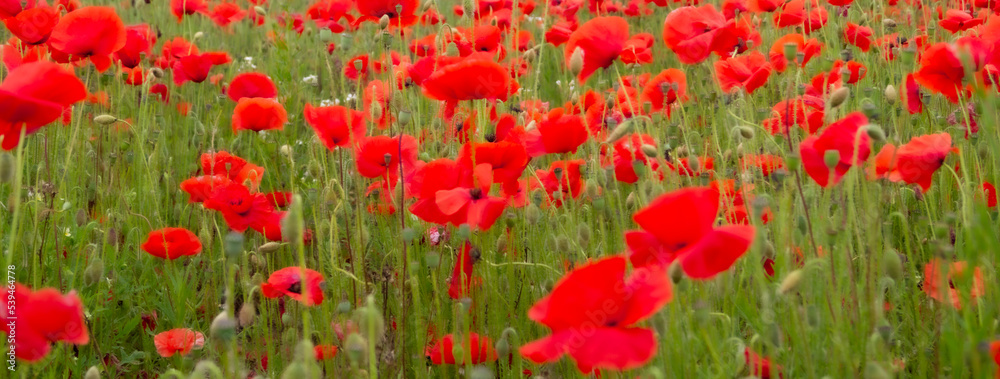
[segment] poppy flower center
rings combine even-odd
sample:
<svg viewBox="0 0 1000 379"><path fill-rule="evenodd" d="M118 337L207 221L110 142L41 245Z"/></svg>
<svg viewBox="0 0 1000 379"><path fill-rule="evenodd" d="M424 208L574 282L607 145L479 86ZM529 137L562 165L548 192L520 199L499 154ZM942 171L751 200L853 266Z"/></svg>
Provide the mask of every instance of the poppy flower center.
<svg viewBox="0 0 1000 379"><path fill-rule="evenodd" d="M288 292L296 294L300 294L302 293L302 289L301 282L296 282L292 284L287 288Z"/></svg>
<svg viewBox="0 0 1000 379"><path fill-rule="evenodd" d="M483 192L481 189L477 188L473 188L469 190L469 194L473 201L474 200L479 200L483 198Z"/></svg>

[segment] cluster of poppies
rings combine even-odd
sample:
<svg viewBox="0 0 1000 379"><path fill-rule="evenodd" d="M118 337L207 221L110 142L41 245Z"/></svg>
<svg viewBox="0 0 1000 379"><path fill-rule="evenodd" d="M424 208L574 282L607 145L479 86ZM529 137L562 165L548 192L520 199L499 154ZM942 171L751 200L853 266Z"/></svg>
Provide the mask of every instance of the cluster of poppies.
<svg viewBox="0 0 1000 379"><path fill-rule="evenodd" d="M550 0L476 0L450 9L470 25L451 27L436 5L412 0L316 0L302 13L269 14L267 0L232 1L170 0L169 9L179 24L189 17L206 17L227 33L244 20L255 31L269 22L301 35L309 28L350 36L376 27L380 38L404 38L400 50L344 56L330 37L318 48L338 61L339 79L357 89L359 100L295 104L265 72L245 71L229 77L216 68L234 62L227 51L204 51L180 35L160 42L160 29L145 23L126 25L114 7L84 6L77 0L29 1L0 0L0 18L12 36L0 49L7 73L0 87L0 147L9 151L25 144L24 138L55 122L71 123L77 103L101 101L76 74L76 69L117 70L121 81L189 116L193 105L172 93L186 85L212 87L232 101L231 128L235 133L279 133L291 124L288 110L302 106L301 118L331 155L345 153L355 166L346 173L367 186L360 208L376 215L411 215L428 227L427 243L438 246L449 229L464 228L470 233L511 232L503 214L537 207L555 211L597 201L605 192L653 182L660 189L682 183L689 185L640 201L631 219L638 228L620 235L624 252L583 262L566 273L526 314L551 333L520 346L519 355L540 365L570 356L581 372L634 369L650 362L659 348L656 332L644 323L673 299L672 277L706 281L728 272L752 247L773 216L767 205L754 206L757 174L768 180L800 168L819 187L830 188L851 179L905 183L921 193L933 190L933 177L959 149L947 131L915 135L906 143L889 143L874 107L851 113L842 109L853 88L871 81L868 66L853 57L855 50L887 64L903 59L912 67L885 88L884 98L910 115L922 114L936 96L955 109L947 121L971 138L979 131L976 103L981 93L1000 89L1000 5L977 0L950 10L912 1L888 1L883 16L905 17L919 27L910 35L897 34L895 21L887 18L880 29L850 21L853 0L723 0L719 6L686 0L682 7L663 0ZM198 172L179 185L205 217L219 217L233 232L252 230L269 242L293 242L285 221L294 194L260 189L265 169L227 151L207 151L200 155ZM28 362L44 358L54 342L88 343L81 298L49 288L34 291L19 284L3 290L18 308L0 315L8 334L17 333L16 356ZM683 115L691 102L745 102L749 98L763 106L763 117L736 127L733 136L751 140L759 130L788 143L787 150L737 152L735 179L715 167L717 159L731 160L733 153L715 154L719 140L685 141L687 151L653 135L670 122L688 131L718 122ZM925 264L922 290L932 299L958 309L984 296L983 270L969 262L936 258ZM325 299L325 277L318 267L291 266L275 270L257 287L263 297L283 304L287 297L306 307L319 306ZM435 364L476 364L505 359L485 332L433 336L424 353ZM172 260L199 255L206 248L198 235L182 226L151 230L139 248L155 258ZM458 242L447 293L452 300L471 298L484 281L475 272L482 253L465 237ZM552 46L562 51L556 59L572 83L542 83L569 88L567 102L549 103L535 85L543 57ZM206 345L203 333L181 327L156 334L153 341L160 356L186 355ZM783 368L747 347L743 353L751 375L780 378ZM689 92L688 73L703 72L719 88L712 96ZM635 19L648 20L660 8L672 8L656 21L658 35L634 28ZM988 207L996 207L996 188L974 173ZM849 47L825 69L816 69L825 51L840 45ZM338 346L315 346L316 359L332 359ZM781 36L765 47L762 29L781 30ZM955 288L955 278L971 278L968 288ZM654 57L667 56L678 65L668 68ZM301 242L311 244L314 232L304 229ZM773 259L763 263L767 276L774 276ZM267 29L268 40L288 38ZM587 174L607 170L607 181ZM782 73L803 78L785 82Z"/></svg>

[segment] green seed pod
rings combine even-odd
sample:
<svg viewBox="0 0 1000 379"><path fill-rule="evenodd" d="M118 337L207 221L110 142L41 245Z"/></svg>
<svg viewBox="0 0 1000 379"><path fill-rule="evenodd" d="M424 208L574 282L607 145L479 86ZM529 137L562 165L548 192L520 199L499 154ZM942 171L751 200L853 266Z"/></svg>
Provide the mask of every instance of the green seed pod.
<svg viewBox="0 0 1000 379"><path fill-rule="evenodd" d="M865 130L870 139L877 142L883 142L887 139L884 131L881 126L874 124L867 125Z"/></svg>
<svg viewBox="0 0 1000 379"><path fill-rule="evenodd" d="M244 328L253 324L255 320L256 315L256 311L252 299L247 299L243 304L240 309L238 313L238 317L239 325Z"/></svg>
<svg viewBox="0 0 1000 379"><path fill-rule="evenodd" d="M650 158L655 158L658 156L658 152L655 146L648 144L643 144L640 149L644 155Z"/></svg>
<svg viewBox="0 0 1000 379"><path fill-rule="evenodd" d="M484 366L480 365L474 367L469 377L471 379L494 379L495 377L493 372L488 368Z"/></svg>
<svg viewBox="0 0 1000 379"><path fill-rule="evenodd" d="M102 115L95 116L93 120L96 123L103 125L109 125L114 123L118 121L118 119L114 116L106 114L100 114Z"/></svg>
<svg viewBox="0 0 1000 379"><path fill-rule="evenodd" d="M835 168L839 163L841 158L839 150L827 150L824 154L824 162L827 168L831 169L831 170Z"/></svg>
<svg viewBox="0 0 1000 379"><path fill-rule="evenodd" d="M418 234L413 228L407 227L408 228L404 228L401 232L401 236L404 242L409 243L413 241L416 237Z"/></svg>
<svg viewBox="0 0 1000 379"><path fill-rule="evenodd" d="M587 246L591 240L592 234L589 225L585 224L579 224L577 232L578 239L582 245Z"/></svg>
<svg viewBox="0 0 1000 379"><path fill-rule="evenodd" d="M469 225L467 224L463 224L459 226L459 227L456 231L455 236L460 240L467 240L471 235L471 229Z"/></svg>
<svg viewBox="0 0 1000 379"><path fill-rule="evenodd" d="M541 211L536 204L529 204L526 208L525 213L525 217L529 225L534 225L540 220L541 216Z"/></svg>
<svg viewBox="0 0 1000 379"><path fill-rule="evenodd" d="M228 315L228 312L224 311L216 316L212 322L210 328L210 333L213 338L222 341L229 341L233 339L236 333L237 321Z"/></svg>
<svg viewBox="0 0 1000 379"><path fill-rule="evenodd" d="M498 252L502 252L506 251L507 246L508 242L506 233L501 233L498 237L496 243L496 248Z"/></svg>
<svg viewBox="0 0 1000 379"><path fill-rule="evenodd" d="M570 71L574 76L578 76L582 71L584 67L584 55L585 53L582 48L576 47L573 51L569 60L568 66Z"/></svg>
<svg viewBox="0 0 1000 379"><path fill-rule="evenodd" d="M841 87L833 91L834 92L830 95L829 104L831 109L837 108L843 104L849 99L850 95L850 89L847 87ZM848 70L848 76L850 73Z"/></svg>
<svg viewBox="0 0 1000 379"><path fill-rule="evenodd" d="M259 16L266 16L267 14L267 12L263 7L259 6L255 6L253 9L255 13Z"/></svg>
<svg viewBox="0 0 1000 379"><path fill-rule="evenodd" d="M289 326L294 322L294 320L290 313L291 312L286 312L281 316L281 320L284 325Z"/></svg>
<svg viewBox="0 0 1000 379"><path fill-rule="evenodd" d="M346 340L345 345L348 357L353 362L360 363L365 361L367 350L367 342L364 337L357 333L350 333Z"/></svg>
<svg viewBox="0 0 1000 379"><path fill-rule="evenodd" d="M257 252L262 254L266 254L274 252L281 248L284 244L279 242L275 242L271 241L273 242L268 242L258 247Z"/></svg>
<svg viewBox="0 0 1000 379"><path fill-rule="evenodd" d="M81 227L88 223L88 216L85 210L83 209L78 209L75 216L75 222L78 227Z"/></svg>
<svg viewBox="0 0 1000 379"><path fill-rule="evenodd" d="M754 138L755 136L755 132L753 128L749 126L743 125L737 127L737 130L740 136L745 139L750 140Z"/></svg>
<svg viewBox="0 0 1000 379"><path fill-rule="evenodd" d="M674 285L678 284L682 281L685 276L685 274L682 267L681 268L680 260L676 260L668 267L668 274Z"/></svg>
<svg viewBox="0 0 1000 379"><path fill-rule="evenodd" d="M425 263L429 269L433 270L440 266L440 254L434 251L431 251L426 254L424 258Z"/></svg>
<svg viewBox="0 0 1000 379"><path fill-rule="evenodd" d="M798 49L798 45L794 43L786 43L783 47L783 54L786 61L790 62L794 62L796 58L796 54Z"/></svg>
<svg viewBox="0 0 1000 379"><path fill-rule="evenodd" d="M190 377L190 378L209 379L223 379L224 377L220 368L213 362L209 360L202 360L197 363Z"/></svg>
<svg viewBox="0 0 1000 379"><path fill-rule="evenodd" d="M787 168L789 172L794 172L798 171L801 166L801 158L798 154L794 153L786 157L785 162Z"/></svg>

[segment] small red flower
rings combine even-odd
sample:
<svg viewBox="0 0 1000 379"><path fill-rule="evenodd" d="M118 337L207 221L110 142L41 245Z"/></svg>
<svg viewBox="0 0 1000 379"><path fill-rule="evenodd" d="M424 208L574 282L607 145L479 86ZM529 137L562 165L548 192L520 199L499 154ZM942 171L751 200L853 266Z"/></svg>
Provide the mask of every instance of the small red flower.
<svg viewBox="0 0 1000 379"><path fill-rule="evenodd" d="M881 162L884 167L880 171L887 172L889 180L895 182L901 181L912 184L918 184L924 192L930 189L932 182L933 174L943 165L945 158L949 152L953 151L951 136L944 132L911 138L908 143L897 148L891 144L886 144L878 155L877 163Z"/></svg>
<svg viewBox="0 0 1000 379"><path fill-rule="evenodd" d="M570 64L571 57L578 48L583 52L583 63L582 70L577 77L580 82L584 82L598 69L610 66L618 57L626 46L626 42L629 38L629 27L627 21L623 18L614 16L596 17L586 22L571 34L564 49L564 56L566 64Z"/></svg>
<svg viewBox="0 0 1000 379"><path fill-rule="evenodd" d="M279 298L283 296L288 296L306 306L321 305L324 299L323 289L324 277L318 272L311 269L304 269L294 266L281 269L272 273L267 282L261 285L262 294L266 297L271 298Z"/></svg>
<svg viewBox="0 0 1000 379"><path fill-rule="evenodd" d="M773 377L782 378L783 376L781 372L782 370L781 366L772 364L769 359L761 356L749 348L746 348L744 352L747 367L748 367L751 375L764 379L769 379Z"/></svg>
<svg viewBox="0 0 1000 379"><path fill-rule="evenodd" d="M239 99L238 103L234 110L232 118L232 126L234 133L240 130L249 130L257 132L265 130L283 130L284 125L288 120L286 111L283 106L274 99L257 97L255 98L248 98L244 97Z"/></svg>
<svg viewBox="0 0 1000 379"><path fill-rule="evenodd" d="M71 12L62 17L53 29L48 41L50 47L63 54L71 56L74 60L89 58L94 64L98 71L102 72L109 68L112 62L111 55L125 46L127 38L126 29L121 19L117 14L114 8L93 6L81 8Z"/></svg>
<svg viewBox="0 0 1000 379"><path fill-rule="evenodd" d="M172 260L185 256L198 255L202 250L202 244L196 235L192 232L183 228L168 227L167 228L151 231L148 235L146 241L141 245L142 249L151 255L160 258Z"/></svg>
<svg viewBox="0 0 1000 379"><path fill-rule="evenodd" d="M955 46L947 43L936 43L923 52L920 59L920 69L912 75L916 82L932 92L939 93L943 95L953 103L958 103L960 95L967 93L964 89L965 70Z"/></svg>
<svg viewBox="0 0 1000 379"><path fill-rule="evenodd" d="M190 329L182 328L177 328L164 332L160 333L154 336L154 344L158 354L164 357L170 357L176 354L185 355L189 354L193 350L200 350L204 345L205 341L205 337L201 332L197 332Z"/></svg>
<svg viewBox="0 0 1000 379"><path fill-rule="evenodd" d="M425 355L433 364L438 365L446 364L459 365L464 364L466 358L470 358L470 364L474 365L484 363L496 361L498 357L491 340L485 336L481 336L471 331L467 336L457 336L450 334L443 337L426 348ZM454 356L456 338L462 347L463 356L459 357Z"/></svg>
<svg viewBox="0 0 1000 379"><path fill-rule="evenodd" d="M40 61L38 62L26 63L9 72L0 85L0 136L3 150L10 150L18 146L22 131L26 136L36 132L42 127L61 118L72 105L86 98L87 90L81 81L70 71L50 62Z"/></svg>
<svg viewBox="0 0 1000 379"><path fill-rule="evenodd" d="M838 183L851 167L866 160L871 152L870 140L867 134L857 132L868 124L867 118L860 112L854 112L827 127L819 136L809 136L800 143L799 151L804 169L815 182L823 187ZM839 153L839 159L832 172L826 164L825 157L827 151L835 151Z"/></svg>
<svg viewBox="0 0 1000 379"><path fill-rule="evenodd" d="M448 296L454 299L460 299L464 297L468 297L473 289L482 283L481 278L475 277L473 271L474 265L480 258L480 253L478 249L473 248L467 240L463 245L457 257L449 284Z"/></svg>
<svg viewBox="0 0 1000 379"><path fill-rule="evenodd" d="M275 99L277 96L277 88L271 79L266 74L252 72L238 74L229 84L227 92L227 96L234 102L238 102L243 98L264 98Z"/></svg>
<svg viewBox="0 0 1000 379"><path fill-rule="evenodd" d="M970 268L968 263L963 261L949 262L935 258L925 265L922 289L928 296L938 301L951 305L956 309L961 310L965 301L975 302L980 297L984 295L985 289L985 284L983 280L983 275L979 267Z"/></svg>
<svg viewBox="0 0 1000 379"><path fill-rule="evenodd" d="M352 141L356 143L365 136L366 127L364 113L341 106L314 107L307 103L303 111L305 120L312 128L321 142L331 151L339 147L348 146Z"/></svg>
<svg viewBox="0 0 1000 379"><path fill-rule="evenodd" d="M747 55L742 55L717 61L714 64L716 77L723 91L730 92L737 88L741 88L749 94L754 92L757 89L765 85L772 72L772 65L762 53L755 51Z"/></svg>
<svg viewBox="0 0 1000 379"><path fill-rule="evenodd" d="M869 52L872 42L872 38L873 32L871 28L859 25L851 22L847 22L843 33L843 37L846 42L859 48L863 52Z"/></svg>
<svg viewBox="0 0 1000 379"><path fill-rule="evenodd" d="M50 351L53 343L61 341L77 345L86 345L89 341L89 336L85 321L82 301L74 291L64 295L54 288L47 288L35 291L19 283L14 283L0 287L0 298L4 299L6 305L0 309L0 323L3 331L13 344L12 348L16 357L29 362L33 362L43 359Z"/></svg>

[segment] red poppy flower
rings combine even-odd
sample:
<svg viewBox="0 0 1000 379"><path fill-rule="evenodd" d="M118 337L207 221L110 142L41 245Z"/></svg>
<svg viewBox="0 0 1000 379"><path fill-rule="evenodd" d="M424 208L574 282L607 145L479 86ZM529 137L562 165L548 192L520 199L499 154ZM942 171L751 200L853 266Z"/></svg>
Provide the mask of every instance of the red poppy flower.
<svg viewBox="0 0 1000 379"><path fill-rule="evenodd" d="M611 155L610 159L605 159L604 166L613 165L616 180L625 183L635 183L639 180L634 168L637 163L649 167L659 175L659 164L657 160L649 158L642 151L642 146L647 145L656 148L657 144L653 137L645 134L640 134L636 133L616 141L612 146ZM607 155L604 148L601 155Z"/></svg>
<svg viewBox="0 0 1000 379"><path fill-rule="evenodd" d="M819 136L809 136L801 142L799 150L803 166L807 173L821 186L825 187L839 182L852 166L866 160L871 152L868 134L858 132L868 124L868 119L860 112L854 112L827 127ZM838 151L839 159L832 172L825 162L825 155L827 151Z"/></svg>
<svg viewBox="0 0 1000 379"><path fill-rule="evenodd" d="M174 84L179 86L189 81L197 83L203 82L208 78L211 68L217 65L229 63L232 59L225 53L193 53L179 57L171 65Z"/></svg>
<svg viewBox="0 0 1000 379"><path fill-rule="evenodd" d="M474 230L488 230L502 214L506 206L506 200L502 198L491 196L480 186L471 188L461 187L438 191L435 196L435 202L439 210L445 215L452 216L450 222L456 225L467 224ZM485 179L476 178L483 183L488 183L492 182L489 165L481 165L485 170L477 169L477 174L481 174Z"/></svg>
<svg viewBox="0 0 1000 379"><path fill-rule="evenodd" d="M36 0L28 0L24 1L12 0L4 0L0 2L0 19L4 19L17 16L17 15L25 10L34 8L38 5Z"/></svg>
<svg viewBox="0 0 1000 379"><path fill-rule="evenodd" d="M78 9L63 16L55 26L48 40L49 46L54 50L70 56L75 60L89 58L94 64L98 71L102 72L111 66L111 55L119 50L125 45L127 37L124 25L114 8L93 6Z"/></svg>
<svg viewBox="0 0 1000 379"><path fill-rule="evenodd" d="M234 102L238 102L243 98L266 98L273 99L277 97L277 88L270 78L266 74L252 72L238 74L229 84L227 92L227 96Z"/></svg>
<svg viewBox="0 0 1000 379"><path fill-rule="evenodd" d="M443 337L426 348L425 355L435 365L449 364L456 365L461 365L465 363L465 358L470 358L469 364L477 365L482 363L493 362L498 359L497 352L494 350L493 343L488 337L479 335L471 331L467 336L463 337L450 334ZM455 345L455 339L459 339L461 350L464 356L458 357L454 357Z"/></svg>
<svg viewBox="0 0 1000 379"><path fill-rule="evenodd" d="M274 211L273 206L263 194L250 192L247 188L237 182L233 182L218 187L204 203L205 208L221 212L228 226L235 231L241 232L252 226L258 226L266 224L269 216Z"/></svg>
<svg viewBox="0 0 1000 379"><path fill-rule="evenodd" d="M631 253L629 257L634 266L640 267L669 265L679 259L681 267L688 276L695 279L709 279L729 269L749 248L755 238L755 230L753 226L737 225L713 227L719 208L720 193L711 187L681 189L661 196L634 215L633 219L643 230L626 232L625 239Z"/></svg>
<svg viewBox="0 0 1000 379"><path fill-rule="evenodd" d="M363 109L372 110L377 103L381 116L370 120L381 129L385 129L395 120L394 113L386 110L389 109L389 103L392 98L392 86L379 80L371 80L365 88L363 96Z"/></svg>
<svg viewBox="0 0 1000 379"><path fill-rule="evenodd" d="M458 163L462 165L464 169L470 172L477 166L481 164L489 164L492 170L493 183L505 183L519 178L528 164L529 158L525 148L517 143L505 141L474 144L470 143L465 144L459 154Z"/></svg>
<svg viewBox="0 0 1000 379"><path fill-rule="evenodd" d="M798 66L803 67L813 58L820 55L822 50L823 44L816 39L805 40L804 36L800 34L787 34L774 42L769 52L769 60L773 67L779 72L784 72L789 62L785 58L784 52L786 44L794 44L796 48L796 54L802 54L801 62L798 62Z"/></svg>
<svg viewBox="0 0 1000 379"><path fill-rule="evenodd" d="M356 22L370 21L377 22L385 15L390 19L390 26L399 27L409 26L416 22L415 12L417 11L420 5L419 0L356 0L355 3L361 16Z"/></svg>
<svg viewBox="0 0 1000 379"><path fill-rule="evenodd" d="M244 159L224 151L220 151L215 153L205 153L201 155L200 160L202 171L208 175L220 175L225 176L239 184L249 181L253 187L259 184L265 172L265 168L249 163Z"/></svg>
<svg viewBox="0 0 1000 379"><path fill-rule="evenodd" d="M564 108L556 108L549 112L542 120L535 129L528 131L525 137L525 144L529 156L536 157L548 154L573 153L589 138L588 131L581 116L567 114Z"/></svg>
<svg viewBox="0 0 1000 379"><path fill-rule="evenodd" d="M567 66L571 63L571 57L578 48L583 52L583 63L582 70L577 77L580 82L584 82L598 69L610 66L626 46L626 42L629 38L629 29L627 21L623 18L615 16L607 16L605 17L596 17L586 22L571 34L564 49L564 56Z"/></svg>
<svg viewBox="0 0 1000 379"><path fill-rule="evenodd" d="M178 19L178 23L182 22L184 15L192 15L196 13L207 14L208 12L208 5L202 0L171 0L170 6L172 14Z"/></svg>
<svg viewBox="0 0 1000 379"><path fill-rule="evenodd" d="M751 375L764 379L769 379L773 377L782 378L783 376L781 372L782 370L781 366L772 364L769 359L761 356L749 348L745 348L744 354L745 358L745 363L749 370Z"/></svg>
<svg viewBox="0 0 1000 379"><path fill-rule="evenodd" d="M555 46L559 46L562 45L568 41L573 32L577 27L577 23L564 20L560 20L555 22L545 33L545 41Z"/></svg>
<svg viewBox="0 0 1000 379"><path fill-rule="evenodd" d="M242 20L247 15L247 11L243 10L236 3L227 3L223 2L216 5L208 13L209 17L220 27L224 28L235 22Z"/></svg>
<svg viewBox="0 0 1000 379"><path fill-rule="evenodd" d="M184 180L179 187L190 195L189 203L201 203L209 198L216 188L233 183L233 181L224 175L205 175Z"/></svg>
<svg viewBox="0 0 1000 379"><path fill-rule="evenodd" d="M286 111L283 106L274 99L257 97L255 98L248 98L244 97L239 99L238 103L234 110L232 118L232 126L234 133L240 130L249 130L257 132L265 130L283 130L284 125L288 120Z"/></svg>
<svg viewBox="0 0 1000 379"><path fill-rule="evenodd" d="M847 22L843 33L843 37L846 42L859 48L863 52L868 52L871 46L873 32L871 28L859 25L851 22Z"/></svg>
<svg viewBox="0 0 1000 379"><path fill-rule="evenodd" d="M773 68L766 57L760 52L754 51L747 55L743 55L716 61L714 65L716 76L721 88L726 92L731 92L736 88L741 88L749 94L766 83L771 74Z"/></svg>
<svg viewBox="0 0 1000 379"><path fill-rule="evenodd" d="M965 76L965 70L955 46L947 43L936 43L923 52L920 59L920 69L912 76L918 83L932 92L939 93L945 96L953 103L957 104L964 87L963 81Z"/></svg>
<svg viewBox="0 0 1000 379"><path fill-rule="evenodd" d="M388 177L390 182L394 182L400 175L399 164L403 165L403 175L409 175L416 167L418 148L417 140L413 137L408 135L402 135L402 137L378 136L363 138L355 150L355 160L359 174L367 178L373 178Z"/></svg>
<svg viewBox="0 0 1000 379"><path fill-rule="evenodd" d="M154 338L154 344L158 354L164 357L171 357L176 354L185 355L189 354L193 350L199 350L204 346L205 340L203 333L194 331L186 328L178 328L157 334Z"/></svg>
<svg viewBox="0 0 1000 379"><path fill-rule="evenodd" d="M469 184L468 176L454 160L442 158L427 163L417 170L410 181L411 189L416 195L418 199L409 209L412 214L425 221L444 225L453 219L452 215L447 215L441 212L436 203L436 196L439 191L452 189Z"/></svg>
<svg viewBox="0 0 1000 379"><path fill-rule="evenodd" d="M975 267L970 270L968 262L962 261L948 262L938 258L934 258L925 265L922 289L930 297L940 302L951 305L956 309L962 309L963 305L970 301L974 304L985 292L985 285L980 267Z"/></svg>
<svg viewBox="0 0 1000 379"><path fill-rule="evenodd" d="M657 351L657 342L652 330L633 326L650 317L673 298L668 276L659 268L637 268L626 278L626 258L615 256L584 265L568 273L555 286L550 294L536 302L528 312L529 318L550 328L552 333L544 338L527 343L520 348L521 355L535 363L554 362L567 353L576 361L577 368L584 373L589 373L596 369L626 370L638 367L648 362Z"/></svg>
<svg viewBox="0 0 1000 379"><path fill-rule="evenodd" d="M77 345L86 345L90 340L84 317L84 310L81 300L74 290L65 295L52 288L47 288L35 291L19 283L11 283L0 288L0 295L10 307L4 306L0 313L0 322L3 330L12 344L11 348L17 358L30 362L41 360L51 351L52 343L62 341Z"/></svg>
<svg viewBox="0 0 1000 379"><path fill-rule="evenodd" d="M193 232L183 228L170 227L152 231L148 235L146 241L141 245L142 249L151 255L160 258L172 260L185 256L190 256L199 254L202 250L202 245L199 239Z"/></svg>
<svg viewBox="0 0 1000 379"><path fill-rule="evenodd" d="M503 66L493 61L472 57L439 68L422 81L423 93L430 98L441 101L452 102L477 99L506 100L511 93L516 92L517 84L510 76L510 72Z"/></svg>
<svg viewBox="0 0 1000 379"><path fill-rule="evenodd" d="M9 72L0 86L0 136L3 149L10 150L18 145L22 132L27 135L37 132L41 127L62 117L72 105L86 98L87 91L82 82L70 71L50 62L39 61L24 64Z"/></svg>
<svg viewBox="0 0 1000 379"><path fill-rule="evenodd" d="M364 113L341 106L314 107L307 103L304 109L304 117L319 139L331 152L338 147L346 146L352 141L356 142L364 137L365 131Z"/></svg>
<svg viewBox="0 0 1000 379"><path fill-rule="evenodd" d="M662 71L647 82L642 91L641 96L641 101L651 103L651 110L655 112L660 111L665 111L669 118L671 112L671 105L678 101L682 102L688 100L687 89L687 82L685 74L680 70L671 68Z"/></svg>
<svg viewBox="0 0 1000 379"><path fill-rule="evenodd" d="M987 207L992 208L997 207L999 198L996 188L992 183L988 182L983 182L982 187L983 193Z"/></svg>
<svg viewBox="0 0 1000 379"><path fill-rule="evenodd" d="M449 297L453 299L459 299L469 296L474 287L478 287L482 282L481 278L475 277L473 271L474 265L480 258L480 251L475 249L467 240L463 245L457 256L454 268L449 283Z"/></svg>
<svg viewBox="0 0 1000 379"><path fill-rule="evenodd" d="M688 6L675 9L668 14L665 21L663 34L666 45L676 54L681 62L687 64L696 64L708 58L711 53L716 31L726 25L727 21L724 15L716 10L715 5L708 4L700 7Z"/></svg>
<svg viewBox="0 0 1000 379"><path fill-rule="evenodd" d="M906 101L907 109L910 114L917 114L922 112L923 108L923 102L922 95L920 91L920 87L913 73L906 75L904 83L904 89L903 96Z"/></svg>
<svg viewBox="0 0 1000 379"><path fill-rule="evenodd" d="M740 158L739 162L740 170L747 171L754 167L755 167L766 177L777 170L784 169L784 160L779 156L768 154L749 154Z"/></svg>
<svg viewBox="0 0 1000 379"><path fill-rule="evenodd" d="M973 28L978 26L984 22L984 18L980 17L974 17L969 13L963 10L955 9L950 9L945 12L945 17L938 22L938 25L942 28L954 34L955 33Z"/></svg>
<svg viewBox="0 0 1000 379"><path fill-rule="evenodd" d="M887 156L892 157L888 167L888 177L890 181L897 182L901 181L912 184L919 184L923 191L929 190L932 183L933 175L943 164L947 154L953 150L951 136L945 132L920 136L912 138L909 143L896 148L891 144L885 145L878 155L884 159Z"/></svg>
<svg viewBox="0 0 1000 379"><path fill-rule="evenodd" d="M126 27L126 42L124 46L113 54L115 59L120 62L123 67L134 68L139 66L143 58L143 54L150 55L152 46L156 41L156 36L148 24L141 24L137 25L131 25Z"/></svg>
<svg viewBox="0 0 1000 379"><path fill-rule="evenodd" d="M544 170L540 169L535 171L535 180L531 182L531 189L540 188L544 190L547 195L547 199L556 207L560 207L564 201L578 198L586 184L581 178L581 168L586 162L581 159L552 162L548 170Z"/></svg>
<svg viewBox="0 0 1000 379"><path fill-rule="evenodd" d="M29 45L35 45L45 43L49 38L51 32L59 20L59 13L55 7L41 5L33 8L26 9L15 16L8 18L2 20L9 31L23 43Z"/></svg>
<svg viewBox="0 0 1000 379"><path fill-rule="evenodd" d="M338 351L338 347L333 345L316 345L314 348L314 356L317 361L321 361L331 359L337 355Z"/></svg>
<svg viewBox="0 0 1000 379"><path fill-rule="evenodd" d="M288 296L306 306L320 305L324 299L323 289L324 277L318 272L309 268L304 269L294 266L281 269L272 273L266 282L261 285L262 294L266 297L271 298L278 298L284 296Z"/></svg>

